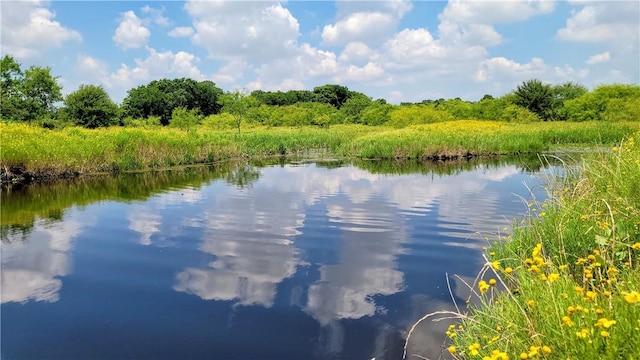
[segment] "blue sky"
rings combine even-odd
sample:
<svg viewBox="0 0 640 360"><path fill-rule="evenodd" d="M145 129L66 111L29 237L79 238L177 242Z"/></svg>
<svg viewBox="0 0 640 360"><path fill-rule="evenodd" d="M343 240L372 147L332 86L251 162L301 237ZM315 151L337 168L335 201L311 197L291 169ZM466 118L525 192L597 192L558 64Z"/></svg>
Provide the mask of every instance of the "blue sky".
<svg viewBox="0 0 640 360"><path fill-rule="evenodd" d="M121 102L129 89L162 78L189 77L198 80L213 80L221 89L272 90L309 89L328 83L341 84L375 98L384 98L391 102L460 97L467 100L477 100L485 94L500 96L514 89L521 82L535 77L549 83L578 82L592 88L600 84L619 83L640 84L640 1L545 0L515 1L408 1L146 1L1 1L1 53L14 56L25 68L31 65L50 66L68 94L83 83L102 85L116 102Z"/></svg>

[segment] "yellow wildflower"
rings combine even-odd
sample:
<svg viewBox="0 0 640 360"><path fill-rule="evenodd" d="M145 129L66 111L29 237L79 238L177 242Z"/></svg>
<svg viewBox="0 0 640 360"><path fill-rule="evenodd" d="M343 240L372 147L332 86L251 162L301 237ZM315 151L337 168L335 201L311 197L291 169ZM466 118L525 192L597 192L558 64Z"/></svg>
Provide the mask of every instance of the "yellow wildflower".
<svg viewBox="0 0 640 360"><path fill-rule="evenodd" d="M627 292L626 291L622 293L625 300L628 304L632 304L640 302L640 293L637 291L635 291Z"/></svg>
<svg viewBox="0 0 640 360"><path fill-rule="evenodd" d="M557 273L551 273L547 278L550 283L552 283L559 279L560 275Z"/></svg>
<svg viewBox="0 0 640 360"><path fill-rule="evenodd" d="M452 354L456 354L456 347L452 345L448 347L448 351Z"/></svg>
<svg viewBox="0 0 640 360"><path fill-rule="evenodd" d="M480 344L476 342L468 347L471 356L475 356L479 355Z"/></svg>
<svg viewBox="0 0 640 360"><path fill-rule="evenodd" d="M602 337L606 337L605 338L610 336L610 333L608 331L604 331L604 330L600 332L600 334Z"/></svg>
<svg viewBox="0 0 640 360"><path fill-rule="evenodd" d="M520 358L521 360L525 360L529 358L528 357L527 353L524 353L524 352L520 354Z"/></svg>
<svg viewBox="0 0 640 360"><path fill-rule="evenodd" d="M596 295L596 293L592 291L587 291L585 296L585 300L588 302L592 302L595 301Z"/></svg>
<svg viewBox="0 0 640 360"><path fill-rule="evenodd" d="M535 301L533 300L528 300L527 303L528 306L533 307L535 305Z"/></svg>
<svg viewBox="0 0 640 360"><path fill-rule="evenodd" d="M487 291L489 290L490 286L488 283L483 280L478 283L478 289L480 290L481 294L483 294Z"/></svg>
<svg viewBox="0 0 640 360"><path fill-rule="evenodd" d="M606 329L607 329L616 324L618 322L615 320L609 320L606 318L601 318L596 322L596 326L598 327L602 327Z"/></svg>
<svg viewBox="0 0 640 360"><path fill-rule="evenodd" d="M590 333L590 332L587 328L583 328L578 332L576 332L576 336L579 338L583 339L587 337Z"/></svg>
<svg viewBox="0 0 640 360"><path fill-rule="evenodd" d="M573 327L574 324L572 320L567 316L563 316L562 319L563 324L569 327Z"/></svg>
<svg viewBox="0 0 640 360"><path fill-rule="evenodd" d="M507 274L511 274L513 271L514 270L510 267L508 267L504 269L505 273Z"/></svg>
<svg viewBox="0 0 640 360"><path fill-rule="evenodd" d="M549 354L553 351L552 350L548 345L547 347L546 345L542 347L542 351L547 354Z"/></svg>
<svg viewBox="0 0 640 360"><path fill-rule="evenodd" d="M495 286L497 283L496 279L493 279L493 278L489 280L489 285L491 286Z"/></svg>

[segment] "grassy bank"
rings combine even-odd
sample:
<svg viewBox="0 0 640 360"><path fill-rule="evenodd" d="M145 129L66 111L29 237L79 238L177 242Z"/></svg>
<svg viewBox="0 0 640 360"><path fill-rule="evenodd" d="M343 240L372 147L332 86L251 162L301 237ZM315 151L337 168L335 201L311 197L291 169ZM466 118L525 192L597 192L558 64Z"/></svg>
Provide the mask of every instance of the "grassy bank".
<svg viewBox="0 0 640 360"><path fill-rule="evenodd" d="M260 127L248 129L239 135L230 130L214 130L204 127L195 127L188 131L166 128L145 129L116 127L94 130L67 128L60 130L50 130L19 124L0 124L0 141L2 145L0 160L3 172L7 173L13 168L35 174L91 173L118 170L124 171L200 163L208 163L231 158L279 155L310 155L370 158L437 159L473 155L487 155L541 152L561 144L577 144L590 145L615 143L624 136L640 128L640 123L603 123L599 122L579 123L542 123L520 124L501 122L463 120L407 127L403 129L354 125L339 125L328 128L307 127L289 128L274 128Z"/></svg>
<svg viewBox="0 0 640 360"><path fill-rule="evenodd" d="M571 171L551 186L550 199L543 203L531 202L529 206L530 216L515 227L513 234L492 244L488 251L488 262L482 279L473 285L474 292L482 298L482 305L472 308L470 314L462 315L461 323L451 326L447 333L452 342L449 352L459 359L637 359L640 342L640 149L638 133L610 151L593 154L587 158L579 171ZM509 291L497 291L500 286L506 286Z"/></svg>

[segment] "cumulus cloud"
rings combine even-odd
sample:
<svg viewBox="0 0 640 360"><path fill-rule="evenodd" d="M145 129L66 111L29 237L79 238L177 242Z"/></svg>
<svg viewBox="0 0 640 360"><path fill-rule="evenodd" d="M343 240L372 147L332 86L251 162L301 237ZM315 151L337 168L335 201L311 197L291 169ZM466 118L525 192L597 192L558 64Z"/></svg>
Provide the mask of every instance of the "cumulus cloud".
<svg viewBox="0 0 640 360"><path fill-rule="evenodd" d="M140 9L143 14L147 15L146 21L148 22L151 21L156 24L162 26L169 26L172 22L166 17L164 15L165 8L163 6L158 9L153 8L147 5L146 5Z"/></svg>
<svg viewBox="0 0 640 360"><path fill-rule="evenodd" d="M182 77L191 78L198 81L205 80L204 76L197 66L200 59L193 54L182 51L175 52L169 51L160 52L147 46L148 56L145 58L136 58L133 65L121 63L119 68L113 72L109 72L104 61L88 56L80 56L76 62L81 72L99 81L111 90L110 95L115 102L123 99L127 90L139 85L145 84L152 80L164 78L178 78Z"/></svg>
<svg viewBox="0 0 640 360"><path fill-rule="evenodd" d="M623 42L627 44L638 46L640 19L638 15L640 12L640 3L633 1L619 2L584 3L587 5L578 11L573 13L571 17L567 19L565 27L558 30L556 36L561 40L583 42L604 42L608 41L619 42Z"/></svg>
<svg viewBox="0 0 640 360"><path fill-rule="evenodd" d="M90 76L95 78L99 80L106 85L109 86L111 85L109 80L108 71L108 65L104 62L100 60L87 55L79 55L76 60L76 67L77 71L85 76Z"/></svg>
<svg viewBox="0 0 640 360"><path fill-rule="evenodd" d="M342 44L353 41L371 42L384 37L384 35L391 33L395 28L397 20L390 15L386 14L371 12L363 12L351 15L347 18L338 22L334 25L326 25L323 30L322 35L322 39L325 44L332 45Z"/></svg>
<svg viewBox="0 0 640 360"><path fill-rule="evenodd" d="M555 7L554 1L543 0L525 1L479 1L459 0L457 1L450 1L440 16L441 20L453 21L464 24L495 24L519 22L530 18L537 15L551 13Z"/></svg>
<svg viewBox="0 0 640 360"><path fill-rule="evenodd" d="M606 52L594 55L588 58L589 59L585 62L590 65L598 64L608 62L610 59L610 52Z"/></svg>
<svg viewBox="0 0 640 360"><path fill-rule="evenodd" d="M196 31L192 36L193 43L201 46L207 50L210 58L221 60L242 59L258 62L266 62L275 57L287 57L296 51L296 42L299 35L299 24L289 11L279 3L273 2L214 2L190 1L185 4L185 9L193 19L193 27Z"/></svg>
<svg viewBox="0 0 640 360"><path fill-rule="evenodd" d="M114 35L112 38L117 45L124 49L143 47L148 42L150 35L150 30L143 25L141 19L137 17L133 11L128 11L122 14L120 23L116 30Z"/></svg>
<svg viewBox="0 0 640 360"><path fill-rule="evenodd" d="M173 37L189 37L194 34L194 29L191 27L187 26L185 27L177 27L168 32L168 36Z"/></svg>
<svg viewBox="0 0 640 360"><path fill-rule="evenodd" d="M59 22L54 20L57 15L47 7L46 3L37 1L28 2L16 1L6 2L2 1L0 33L3 53L8 53L20 59L43 56L48 49L58 47L69 41L81 41L82 37L79 32L65 27Z"/></svg>
<svg viewBox="0 0 640 360"><path fill-rule="evenodd" d="M534 58L528 63L522 64L510 59L503 57L494 57L481 62L480 67L475 77L477 81L485 81L497 78L520 79L527 76L532 77L539 76L545 72L547 68L547 66L541 58Z"/></svg>
<svg viewBox="0 0 640 360"><path fill-rule="evenodd" d="M365 44L360 42L349 42L345 47L339 57L339 61L351 62L370 59L376 57L375 52L369 47Z"/></svg>
<svg viewBox="0 0 640 360"><path fill-rule="evenodd" d="M351 42L361 42L369 45L382 43L393 34L404 14L412 8L411 3L407 1L378 1L376 2L338 2L338 21L334 24L329 24L324 26L321 36L324 43L330 45L342 45Z"/></svg>

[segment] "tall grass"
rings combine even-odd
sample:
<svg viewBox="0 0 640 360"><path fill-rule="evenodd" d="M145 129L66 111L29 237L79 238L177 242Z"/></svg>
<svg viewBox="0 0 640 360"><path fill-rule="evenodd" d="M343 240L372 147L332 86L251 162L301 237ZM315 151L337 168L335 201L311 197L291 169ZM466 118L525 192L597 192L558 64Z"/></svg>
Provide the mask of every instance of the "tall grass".
<svg viewBox="0 0 640 360"><path fill-rule="evenodd" d="M67 172L90 173L106 171L157 168L179 165L212 162L237 157L284 155L334 156L389 159L393 158L422 159L459 156L528 153L543 151L559 144L584 144L589 145L615 142L640 127L640 123L556 123L516 124L486 121L453 121L398 129L357 125L336 125L328 129L313 127L279 128L255 127L238 134L231 130L216 130L203 126L192 128L187 131L168 128L114 128L90 130L78 128L51 130L19 124L0 124L0 162L4 172L16 167L31 172Z"/></svg>
<svg viewBox="0 0 640 360"><path fill-rule="evenodd" d="M570 171L550 187L550 199L542 203L534 202L528 203L530 216L517 224L512 235L494 242L489 248L487 264L483 270L483 275L473 286L474 292L481 300L481 305L471 307L470 313L457 315L463 320L446 331L452 343L448 350L458 359L638 359L640 346L640 145L637 141L639 133L610 150L597 152L587 157L579 171ZM507 291L496 290L501 284Z"/></svg>

